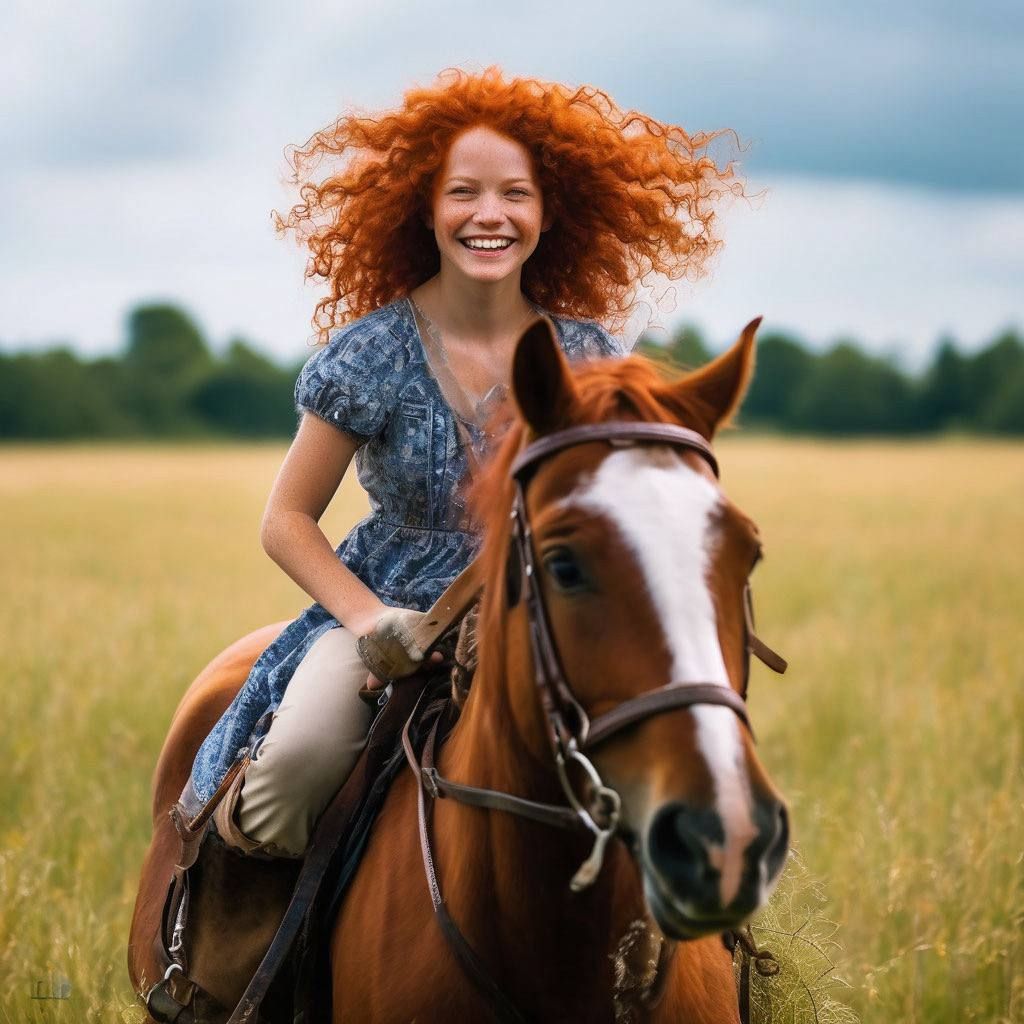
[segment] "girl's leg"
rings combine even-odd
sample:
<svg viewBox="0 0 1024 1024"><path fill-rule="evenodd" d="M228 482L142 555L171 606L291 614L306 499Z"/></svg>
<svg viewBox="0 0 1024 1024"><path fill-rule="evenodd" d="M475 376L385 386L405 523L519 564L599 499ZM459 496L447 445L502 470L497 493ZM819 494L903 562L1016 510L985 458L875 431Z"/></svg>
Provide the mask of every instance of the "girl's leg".
<svg viewBox="0 0 1024 1024"><path fill-rule="evenodd" d="M331 628L317 640L295 670L269 728L245 772L235 820L244 836L270 853L294 857L303 856L314 825L327 804L346 779L364 747L372 711L357 694L369 673L356 651L356 637L343 627Z"/></svg>

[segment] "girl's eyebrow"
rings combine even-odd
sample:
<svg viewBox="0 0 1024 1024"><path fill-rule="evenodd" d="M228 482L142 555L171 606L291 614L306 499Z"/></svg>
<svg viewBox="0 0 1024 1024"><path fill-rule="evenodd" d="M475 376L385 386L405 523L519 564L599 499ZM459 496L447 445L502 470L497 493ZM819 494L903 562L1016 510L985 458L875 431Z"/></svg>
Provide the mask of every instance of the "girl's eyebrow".
<svg viewBox="0 0 1024 1024"><path fill-rule="evenodd" d="M453 175L448 178L449 181L461 180L475 184L479 184L479 180L472 177L460 175ZM531 184L530 179L523 177L514 177L503 180L500 184L505 185L520 182Z"/></svg>

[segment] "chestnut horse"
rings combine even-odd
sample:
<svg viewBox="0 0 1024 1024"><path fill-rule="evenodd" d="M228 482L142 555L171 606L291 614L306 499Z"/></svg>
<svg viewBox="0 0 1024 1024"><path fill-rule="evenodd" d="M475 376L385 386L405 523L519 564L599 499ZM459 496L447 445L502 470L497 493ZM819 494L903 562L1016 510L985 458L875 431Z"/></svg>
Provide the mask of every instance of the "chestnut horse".
<svg viewBox="0 0 1024 1024"><path fill-rule="evenodd" d="M595 771L620 800L617 834L592 885L573 892L568 886L594 840L511 814L441 799L434 801L432 848L445 909L493 982L525 1021L738 1021L732 958L719 937L762 907L781 871L789 841L784 805L757 758L742 706L748 663L744 589L761 548L756 526L726 498L707 459L697 451L661 443L621 444L587 439L537 461L524 492L537 580L563 676L586 715L593 720L672 681L733 693L689 706L670 706L631 720L588 753ZM507 587L513 499L512 463L526 442L580 425L627 421L678 425L711 439L739 405L753 369L755 320L730 350L694 374L667 383L639 357L569 368L547 320L538 320L521 337L514 360L513 392L520 415L473 493L483 532L484 589L478 627L479 666L458 720L438 755L437 770L447 780L550 804L565 804L535 677L529 610ZM335 1022L432 1022L493 1020L495 1006L472 981L439 927L425 875L417 823L418 777L404 771L392 785L333 929L330 953L333 1015ZM154 779L154 839L143 873L132 936L151 937L162 902L174 840L166 814L184 784L196 749L280 625L247 636L217 658L192 685L177 712ZM156 969L142 941L128 953L133 981L140 991Z"/></svg>

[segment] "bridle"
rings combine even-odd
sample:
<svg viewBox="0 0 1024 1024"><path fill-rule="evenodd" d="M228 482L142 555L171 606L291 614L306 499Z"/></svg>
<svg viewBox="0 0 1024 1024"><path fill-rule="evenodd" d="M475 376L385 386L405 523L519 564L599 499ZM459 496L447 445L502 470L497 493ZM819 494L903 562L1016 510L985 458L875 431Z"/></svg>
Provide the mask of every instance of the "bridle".
<svg viewBox="0 0 1024 1024"><path fill-rule="evenodd" d="M433 905L441 926L465 970L506 1021L523 1019L492 979L445 909L433 862L426 796L451 798L470 805L502 810L551 825L588 831L594 837L592 850L569 884L574 892L592 885L600 872L607 844L619 827L621 797L605 783L587 753L636 722L666 711L698 705L716 705L730 708L753 735L744 704L751 653L777 672L785 672L786 662L754 635L749 580L744 589L745 662L742 696L727 685L701 680L676 680L623 702L593 720L586 713L565 676L551 628L532 546L532 532L524 497L530 477L540 463L557 452L586 443L603 441L617 448L646 443L665 444L700 455L718 479L718 464L709 442L693 429L662 423L615 421L567 428L542 437L525 446L509 468L515 488L511 514L512 528L506 575L507 600L510 608L524 600L527 614L535 684L559 781L569 806L548 805L496 791L451 782L438 774L434 762L440 716L433 721L421 758L416 756L409 732L416 712L403 730L404 751L419 783L419 822L422 854ZM592 790L585 800L578 796L568 775L570 765L576 764L587 777Z"/></svg>
<svg viewBox="0 0 1024 1024"><path fill-rule="evenodd" d="M729 687L708 681L676 680L618 704L614 709L591 720L575 695L564 674L552 632L532 546L532 532L526 509L525 492L531 472L545 459L570 447L601 440L619 448L651 441L694 452L704 459L717 479L720 471L710 443L696 431L677 425L645 422L607 422L568 428L543 437L527 446L512 463L511 473L515 486L509 580L519 568L527 611L536 685L544 716L550 744L564 794L585 827L596 837L592 854L570 882L575 892L593 883L600 868L605 847L617 828L621 802L617 793L603 783L595 766L584 754L632 724L665 711L705 704L724 706L733 711L753 736L745 705L746 677L743 682L744 697ZM567 766L574 762L585 772L592 786L598 815L580 801L569 780ZM744 595L745 627L748 637L753 634L748 582ZM509 598L516 596L510 583Z"/></svg>

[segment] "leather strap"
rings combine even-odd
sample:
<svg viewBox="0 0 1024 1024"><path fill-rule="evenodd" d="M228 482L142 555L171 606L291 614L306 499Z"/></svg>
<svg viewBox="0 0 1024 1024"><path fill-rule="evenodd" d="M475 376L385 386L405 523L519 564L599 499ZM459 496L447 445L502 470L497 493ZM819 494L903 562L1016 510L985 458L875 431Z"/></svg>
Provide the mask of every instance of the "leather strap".
<svg viewBox="0 0 1024 1024"><path fill-rule="evenodd" d="M671 683L620 704L610 711L593 720L584 732L581 745L583 749L589 749L599 744L632 723L671 709L711 704L725 706L733 711L753 734L743 699L732 689L724 685L705 682Z"/></svg>
<svg viewBox="0 0 1024 1024"><path fill-rule="evenodd" d="M426 748L422 759L418 758L412 743L410 732L416 712L403 728L402 741L406 759L418 782L431 798L449 798L461 803L481 808L508 812L546 825L573 830L577 830L583 827L577 814L568 806L545 804L502 792L453 782L441 776L434 765L433 756L436 739Z"/></svg>
<svg viewBox="0 0 1024 1024"><path fill-rule="evenodd" d="M760 660L769 668L779 674L784 674L788 667L787 661L776 652L765 644L756 634L753 607L752 590L749 579L744 590L744 609L746 633L746 642L748 651ZM744 685L744 697L746 688L746 679Z"/></svg>
<svg viewBox="0 0 1024 1024"><path fill-rule="evenodd" d="M429 795L435 798L449 798L466 805L512 813L546 825L568 829L577 830L582 827L578 815L567 806L544 804L503 792L451 782L440 775L435 768L421 767L424 785Z"/></svg>
<svg viewBox="0 0 1024 1024"><path fill-rule="evenodd" d="M502 1024L527 1024L527 1019L491 977L486 967L448 913L440 888L433 858L430 827L433 803L428 806L425 779L434 769L434 753L441 716L439 709L426 739L421 764L416 758L410 735L410 726L416 715L415 711L406 724L402 738L406 755L417 779L417 801L418 823L421 851L428 887L436 919L441 930L460 965Z"/></svg>
<svg viewBox="0 0 1024 1024"><path fill-rule="evenodd" d="M452 625L462 618L479 596L483 586L482 569L478 559L474 559L453 581L433 604L424 617L410 631L421 650L428 651L448 630Z"/></svg>
<svg viewBox="0 0 1024 1024"><path fill-rule="evenodd" d="M764 663L771 670L780 674L785 673L788 667L787 661L769 647L751 631L748 635L748 642L751 653Z"/></svg>
<svg viewBox="0 0 1024 1024"><path fill-rule="evenodd" d="M614 445L643 441L667 443L694 451L703 457L717 478L719 474L718 462L708 441L696 431L672 424L649 422L632 422L625 421L590 424L572 427L543 436L526 446L515 459L511 467L512 478L518 478L523 471L545 457L569 447L592 441L605 441Z"/></svg>
<svg viewBox="0 0 1024 1024"><path fill-rule="evenodd" d="M736 929L725 932L722 936L725 947L735 956L738 949L741 959L738 992L740 1024L751 1024L751 965L761 977L772 977L778 975L782 966L771 951L758 948L750 927L746 925L741 929Z"/></svg>

